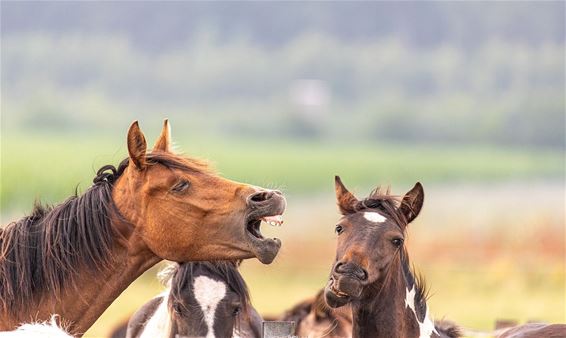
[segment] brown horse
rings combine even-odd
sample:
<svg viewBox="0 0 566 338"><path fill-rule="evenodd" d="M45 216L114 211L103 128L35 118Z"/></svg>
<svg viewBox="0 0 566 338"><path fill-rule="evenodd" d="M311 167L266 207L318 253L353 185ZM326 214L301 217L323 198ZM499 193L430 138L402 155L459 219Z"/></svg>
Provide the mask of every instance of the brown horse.
<svg viewBox="0 0 566 338"><path fill-rule="evenodd" d="M320 290L314 298L307 299L299 303L285 313L279 320L295 322L295 336L302 337L316 338L320 337L331 338L339 338L350 337L352 334L352 315L350 306L347 305L337 309L333 309L327 306L324 300L324 290Z"/></svg>
<svg viewBox="0 0 566 338"><path fill-rule="evenodd" d="M31 215L8 225L0 233L0 330L11 330L21 323L47 320L53 314L59 314L64 325L75 335L82 335L122 291L145 271L163 259L181 262L196 260L226 260L256 258L267 264L273 261L280 247L280 240L263 238L259 230L261 220L274 224L280 224L286 203L281 193L227 180L218 176L203 162L171 153L169 125L166 119L161 134L151 152L147 153L145 138L136 121L131 126L127 134L128 157L118 167L104 166L98 172L93 185L83 195L71 197L60 205L48 208L37 205Z"/></svg>
<svg viewBox="0 0 566 338"><path fill-rule="evenodd" d="M501 338L562 338L566 337L566 324L556 324L534 323L525 324L503 329L498 331L496 337Z"/></svg>
<svg viewBox="0 0 566 338"><path fill-rule="evenodd" d="M459 330L455 326L439 329L429 317L429 310L426 303L427 293L422 278L416 278L410 267L408 254L404 246L405 233L408 224L418 216L424 200L424 190L419 182L401 200L380 189L374 190L369 197L361 201L348 191L337 175L335 185L339 209L343 216L335 227L335 231L338 235L336 257L325 292L325 299L328 305L335 308L350 304L352 308L353 322L353 337L388 337L456 337L460 335Z"/></svg>

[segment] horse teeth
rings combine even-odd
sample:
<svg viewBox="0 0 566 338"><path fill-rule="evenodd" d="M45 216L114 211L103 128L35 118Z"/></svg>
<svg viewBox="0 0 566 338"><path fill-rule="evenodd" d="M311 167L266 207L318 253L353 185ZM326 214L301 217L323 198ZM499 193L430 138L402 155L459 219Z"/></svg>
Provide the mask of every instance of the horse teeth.
<svg viewBox="0 0 566 338"><path fill-rule="evenodd" d="M282 216L281 215L277 215L275 216L268 216L261 219L263 221L268 224L272 226L281 226L281 225L283 222Z"/></svg>

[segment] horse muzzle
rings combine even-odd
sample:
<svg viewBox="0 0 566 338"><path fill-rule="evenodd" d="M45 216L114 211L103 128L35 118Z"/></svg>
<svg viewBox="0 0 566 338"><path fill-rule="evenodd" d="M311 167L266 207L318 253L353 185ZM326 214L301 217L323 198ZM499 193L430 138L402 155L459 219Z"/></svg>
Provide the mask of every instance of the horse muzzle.
<svg viewBox="0 0 566 338"><path fill-rule="evenodd" d="M363 289L362 282L357 278L349 276L337 276L333 275L330 279L324 291L325 299L329 306L335 308L345 305L355 299L360 299Z"/></svg>
<svg viewBox="0 0 566 338"><path fill-rule="evenodd" d="M270 264L275 258L281 246L281 241L277 238L265 238L261 233L260 228L262 221L273 226L281 226L283 223L283 216L286 206L286 201L282 194L278 191L264 191L262 190L253 194L248 197L248 205L250 209L246 218L246 230L248 241L250 251L264 264Z"/></svg>

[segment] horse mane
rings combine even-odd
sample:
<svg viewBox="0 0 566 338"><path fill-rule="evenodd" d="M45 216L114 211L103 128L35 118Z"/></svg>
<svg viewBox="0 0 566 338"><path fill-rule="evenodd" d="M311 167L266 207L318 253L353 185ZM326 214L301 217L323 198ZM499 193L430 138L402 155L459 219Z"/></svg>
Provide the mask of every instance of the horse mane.
<svg viewBox="0 0 566 338"><path fill-rule="evenodd" d="M28 309L45 292L53 293L58 297L63 289L69 287L77 288L76 281L77 268L84 267L91 271L101 271L112 262L111 251L116 233L111 224L111 218L120 215L112 199L112 185L128 165L123 163L117 168L108 164L99 169L91 187L81 197L76 194L57 206L45 206L36 202L30 215L6 226L0 234L0 305L4 312L17 314Z"/></svg>
<svg viewBox="0 0 566 338"><path fill-rule="evenodd" d="M36 202L30 215L8 225L0 231L0 312L16 315L28 311L30 307L37 303L46 292L53 293L58 300L63 288L77 288L77 270L83 267L92 272L101 272L113 262L112 249L119 234L112 225L112 218L123 219L112 198L113 185L124 172L130 161L126 157L117 168L112 165L105 165L98 170L91 187L79 196L77 192L59 205L49 206ZM146 154L146 162L150 165L161 164L169 168L201 172L207 170L208 166L203 162L163 152Z"/></svg>
<svg viewBox="0 0 566 338"><path fill-rule="evenodd" d="M446 336L450 338L456 338L463 337L463 333L460 327L456 324L450 321L446 320L440 320L434 322L435 329L436 329L438 333L444 334Z"/></svg>
<svg viewBox="0 0 566 338"><path fill-rule="evenodd" d="M199 267L210 272L213 275L220 277L239 297L245 314L251 305L249 292L248 288L243 278L237 269L241 261L201 261L199 262L188 262L176 264L166 268L164 273L159 273L163 283L170 287L168 305L171 307L175 303L183 303L183 289L190 286L195 277L195 273Z"/></svg>
<svg viewBox="0 0 566 338"><path fill-rule="evenodd" d="M402 202L402 196L392 195L390 191L390 187L385 187L379 186L371 191L370 195L366 198L357 202L354 206L356 212L362 211L366 209L376 209L384 214L391 219L404 231L408 223L404 215L397 211Z"/></svg>

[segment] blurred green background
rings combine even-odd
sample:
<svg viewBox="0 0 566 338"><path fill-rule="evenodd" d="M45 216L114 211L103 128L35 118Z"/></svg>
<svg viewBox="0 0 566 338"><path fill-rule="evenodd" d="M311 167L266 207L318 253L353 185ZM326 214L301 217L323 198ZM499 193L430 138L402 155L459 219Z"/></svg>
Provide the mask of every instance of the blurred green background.
<svg viewBox="0 0 566 338"><path fill-rule="evenodd" d="M250 260L242 268L257 308L264 314L278 314L323 287L334 256L333 226L338 218L333 197L333 176L337 174L362 197L378 184L391 185L395 193L404 193L418 180L424 184L427 197L423 214L410 230L409 248L416 266L426 275L433 292L432 313L477 330L491 330L496 319L566 321L564 152L565 148L565 4L561 2L374 2L190 2L1 2L1 86L0 221L4 225L26 214L36 199L57 204L78 188L84 192L100 165L116 164L126 156L125 135L131 121L138 118L150 144L157 137L163 118L169 117L177 148L187 155L209 159L225 177L282 190L287 194L289 205L284 228L263 230L284 240L283 249L275 263L267 267ZM159 291L155 268L146 273L125 292L87 333L87 337L103 337L120 321Z"/></svg>

